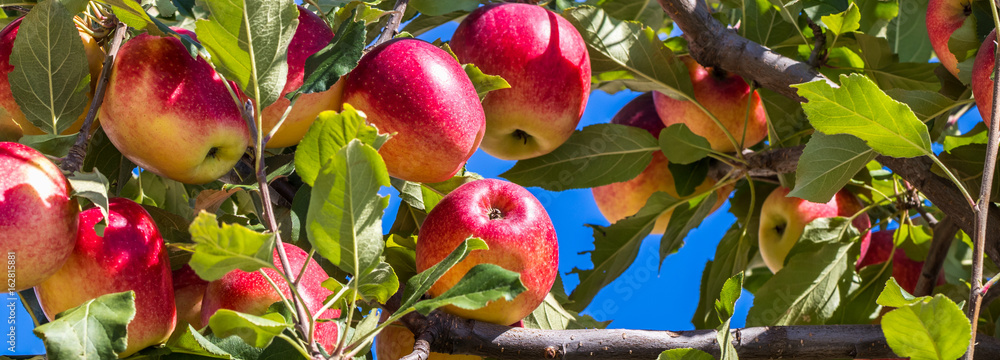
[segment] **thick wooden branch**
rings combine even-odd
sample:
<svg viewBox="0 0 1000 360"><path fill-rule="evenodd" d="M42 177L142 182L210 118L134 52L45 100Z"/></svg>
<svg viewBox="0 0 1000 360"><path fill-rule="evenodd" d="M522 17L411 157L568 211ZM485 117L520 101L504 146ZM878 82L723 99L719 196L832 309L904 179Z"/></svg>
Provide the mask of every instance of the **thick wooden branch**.
<svg viewBox="0 0 1000 360"><path fill-rule="evenodd" d="M682 31L687 40L691 56L699 63L705 66L716 66L739 75L746 79L755 81L761 86L802 102L807 101L798 95L789 85L820 80L830 82L832 86L837 86L824 76L817 72L808 64L785 57L759 44L744 38L712 17L705 1L689 0L659 0L662 7Z"/></svg>

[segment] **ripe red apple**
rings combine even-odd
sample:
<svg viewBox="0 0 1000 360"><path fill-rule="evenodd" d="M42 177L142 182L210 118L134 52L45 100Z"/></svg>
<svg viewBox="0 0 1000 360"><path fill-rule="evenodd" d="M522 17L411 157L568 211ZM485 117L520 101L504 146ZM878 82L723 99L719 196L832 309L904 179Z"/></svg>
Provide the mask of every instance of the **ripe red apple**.
<svg viewBox="0 0 1000 360"><path fill-rule="evenodd" d="M659 92L654 92L654 102L660 117L666 126L681 123L686 124L692 132L707 139L714 150L722 152L735 152L755 145L767 137L767 128L766 115L758 93L751 93L749 85L739 76L720 69L703 67L688 56L682 56L681 59L687 66L693 87L695 99L717 118L738 143L743 139L741 149L735 148L723 131L707 114L692 102L685 100L678 100ZM747 113L747 105L751 106L751 112Z"/></svg>
<svg viewBox="0 0 1000 360"><path fill-rule="evenodd" d="M654 192L661 191L679 198L672 174L668 168L668 160L661 151L655 151L651 161L642 173L630 180L592 188L593 195L599 209L608 221L612 223L638 212ZM652 93L645 93L629 102L616 114L610 123L633 126L648 130L653 136L658 138L661 130L666 127L657 115ZM652 234L663 234L673 211L668 211L657 219ZM731 187L717 189L718 197L713 209L718 208L727 200ZM707 191L716 183L710 179L706 179L694 190L698 192Z"/></svg>
<svg viewBox="0 0 1000 360"><path fill-rule="evenodd" d="M928 35L933 48L941 64L954 76L958 77L958 62L956 56L949 50L948 43L953 33L962 26L964 22L972 13L972 0L930 0L927 5L926 24Z"/></svg>
<svg viewBox="0 0 1000 360"><path fill-rule="evenodd" d="M992 98L994 82L990 78L994 71L996 43L996 30L992 30L988 35L979 49L973 64L972 76L970 85L974 94L977 107L986 126L989 126L992 112L993 99Z"/></svg>
<svg viewBox="0 0 1000 360"><path fill-rule="evenodd" d="M840 190L828 203L814 203L798 198L787 196L790 190L780 186L768 196L762 206L760 217L759 236L759 245L761 254L765 263L772 272L778 272L783 266L786 256L801 236L806 225L812 221L819 218L840 216L847 217L852 216L864 207L857 197L845 189ZM865 214L861 214L853 220L852 225L862 233L862 242L867 242L871 234L867 231L871 227L869 217Z"/></svg>
<svg viewBox="0 0 1000 360"><path fill-rule="evenodd" d="M212 315L219 309L228 309L254 315L263 315L271 304L282 300L280 296L269 283L265 277L258 272L245 272L241 270L233 270L220 279L210 282L207 286L202 304L201 323L207 326ZM297 271L308 261L305 273L302 277L299 290L307 309L314 312L322 308L324 300L333 293L320 285L329 277L317 262L308 256L305 251L291 244L283 243L290 266ZM314 340L321 344L329 352L334 351L338 338L338 328L335 322L317 322ZM286 298L291 299L292 295L287 284L279 273L272 269L263 269L269 278L276 283ZM340 309L328 309L321 315L319 319L335 319L340 317ZM278 271L284 272L275 248L273 255L273 262Z"/></svg>
<svg viewBox="0 0 1000 360"><path fill-rule="evenodd" d="M142 34L126 42L119 51L100 112L103 127L112 143L127 157L137 165L158 174L184 183L197 184L214 181L231 169L244 153L249 141L249 132L239 108L232 98L221 78L205 60L192 58L177 38Z"/></svg>
<svg viewBox="0 0 1000 360"><path fill-rule="evenodd" d="M187 323L197 329L201 329L208 324L202 323L201 316L202 302L208 282L199 277L187 264L172 272L175 302L177 310L177 329L185 329Z"/></svg>
<svg viewBox="0 0 1000 360"><path fill-rule="evenodd" d="M380 132L396 134L378 150L385 161L389 174L400 179L419 182L439 182L449 179L458 172L478 147L483 135L485 121L482 106L474 87L462 68L448 53L424 41L413 39L395 39L374 48L363 57L356 68L345 77L344 101L367 114L368 121L377 126Z"/></svg>
<svg viewBox="0 0 1000 360"><path fill-rule="evenodd" d="M467 258L453 267L433 285L428 294L437 297L453 286L476 264L490 263L521 274L521 280L527 289L512 301L497 300L478 310L466 310L451 306L445 307L445 311L466 318L501 324L515 323L529 314L542 302L554 283L558 264L558 244L555 230L545 209L532 194L519 185L495 179L483 179L464 184L445 196L427 216L420 230L420 236L416 248L416 266L419 273L441 261L462 242L472 235L486 241L489 250L471 252Z"/></svg>
<svg viewBox="0 0 1000 360"><path fill-rule="evenodd" d="M10 23L0 31L0 127L14 133L22 133L26 135L41 135L47 133L26 119L18 104L14 100L8 77L13 70L13 65L9 62L16 36L23 16ZM84 31L79 31L80 36L83 43L91 78L90 85L90 90L87 94L87 105L72 126L65 130L61 134L72 134L78 132L82 125L88 111L103 65L105 54L94 38Z"/></svg>
<svg viewBox="0 0 1000 360"><path fill-rule="evenodd" d="M894 230L883 230L872 233L868 244L863 243L861 253L855 268L859 270L867 266L880 264L892 258L892 275L900 286L909 293L914 293L917 283L921 275L924 262L915 260L909 257L901 247L893 251L893 242ZM945 284L944 269L942 268L937 279L937 285Z"/></svg>
<svg viewBox="0 0 1000 360"><path fill-rule="evenodd" d="M299 23L289 45L287 55L288 72L285 85L278 100L261 110L263 123L262 130L265 135L277 124L290 102L284 96L302 86L304 79L304 67L307 58L330 43L333 37L333 32L319 16L299 5ZM268 142L267 147L272 148L286 147L298 144L320 112L327 110L339 110L343 88L343 82L339 81L330 89L323 92L300 95L288 116L280 128Z"/></svg>
<svg viewBox="0 0 1000 360"><path fill-rule="evenodd" d="M483 150L499 159L514 160L525 159L547 154L565 142L575 129L582 115L589 96L591 80L591 66L586 44L575 28L565 19L541 6L515 3L500 3L479 7L464 19L454 33L450 45L462 63L473 63L485 73L503 77L512 87L490 92L483 101L487 124L482 146Z"/></svg>
<svg viewBox="0 0 1000 360"><path fill-rule="evenodd" d="M17 291L33 287L58 271L72 252L76 236L79 210L76 200L69 196L70 188L60 169L39 152L27 146L11 142L0 142L0 249L3 253L9 269L13 269L14 278L7 277L7 287L12 287Z"/></svg>
<svg viewBox="0 0 1000 360"><path fill-rule="evenodd" d="M57 272L35 288L40 303L47 317L51 320L59 313L79 305L98 296L131 290L135 292L136 313L128 328L128 344L126 350L118 355L123 358L146 347L164 342L175 328L176 312L170 265L165 244L152 218L141 205L124 198L110 199L109 220L102 237L95 233L94 226L104 218L99 208L92 208L80 213L76 244L71 256Z"/></svg>

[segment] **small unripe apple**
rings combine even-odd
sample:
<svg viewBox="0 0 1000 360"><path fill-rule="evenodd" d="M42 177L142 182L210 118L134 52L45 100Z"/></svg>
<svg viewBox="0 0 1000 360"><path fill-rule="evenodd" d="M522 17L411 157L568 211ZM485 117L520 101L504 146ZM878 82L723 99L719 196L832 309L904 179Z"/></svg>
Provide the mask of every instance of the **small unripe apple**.
<svg viewBox="0 0 1000 360"><path fill-rule="evenodd" d="M77 229L79 208L77 202L69 196L70 188L60 169L39 152L27 146L11 142L0 142L0 248L7 260L8 266L13 266L13 286L16 291L31 288L57 272L73 251Z"/></svg>
<svg viewBox="0 0 1000 360"><path fill-rule="evenodd" d="M717 124L701 109L693 102L681 99L676 99L659 92L654 92L654 101L659 115L666 126L683 123L694 133L707 139L714 150L721 152L735 152L755 145L767 137L767 123L766 114L757 92L752 93L749 85L739 76L717 68L707 68L700 65L689 56L680 57L688 69L693 88L694 98L711 113L715 116L738 143L742 142L742 148L737 149ZM749 105L751 111L747 111Z"/></svg>
<svg viewBox="0 0 1000 360"><path fill-rule="evenodd" d="M962 26L964 22L972 13L972 0L928 0L926 16L925 21L930 42L941 64L954 76L958 77L958 62L956 56L949 50L948 43L953 33Z"/></svg>
<svg viewBox="0 0 1000 360"><path fill-rule="evenodd" d="M807 224L818 218L835 217L850 217L864 208L856 196L845 189L840 190L828 203L814 203L799 198L787 196L791 189L778 187L766 198L762 206L760 217L759 236L759 244L760 252L765 263L770 270L776 273L783 267L785 259L792 248L799 240ZM870 235L870 220L867 214L861 214L852 220L852 226L862 233L861 242L867 242Z"/></svg>
<svg viewBox="0 0 1000 360"><path fill-rule="evenodd" d="M119 51L100 112L103 127L112 143L128 158L138 166L162 176L185 183L198 184L214 181L230 170L245 152L249 141L248 127L223 80L204 59L191 57L178 38L142 34L126 42Z"/></svg>
<svg viewBox="0 0 1000 360"><path fill-rule="evenodd" d="M979 49L973 64L972 76L970 85L973 92L978 110L985 125L989 127L991 119L993 102L993 92L994 82L991 77L994 72L995 62L996 40L996 30L992 30L988 35Z"/></svg>
<svg viewBox="0 0 1000 360"><path fill-rule="evenodd" d="M23 17L14 20L0 31L0 109L0 132L28 135L41 135L47 133L26 119L24 114L14 99L9 82L8 76L14 69L10 61L14 41L18 32ZM93 37L84 31L78 31L83 43L91 79L89 91L87 95L87 105L72 126L63 131L63 135L77 133L81 127L89 109L92 98L103 67L105 56L104 52Z"/></svg>
<svg viewBox="0 0 1000 360"><path fill-rule="evenodd" d="M537 5L513 3L497 3L480 7L468 15L457 28L449 44L462 63L472 63L488 74L502 76L512 87L493 91L486 95L483 105L486 115L486 132L482 144L483 151L500 159L515 160L530 158L546 154L563 144L574 131L584 111L590 93L591 69L587 45L573 25L557 14Z"/></svg>
<svg viewBox="0 0 1000 360"><path fill-rule="evenodd" d="M451 306L444 307L444 311L466 318L500 324L513 324L529 314L542 302L554 283L558 268L558 243L555 230L545 209L532 194L519 185L495 179L483 179L464 184L445 196L427 216L421 228L416 248L416 266L419 273L441 261L470 236L481 238L489 245L489 250L473 251L464 260L453 267L432 286L429 292L431 296L441 295L456 284L475 265L489 263L520 273L521 280L527 289L511 301L499 299L477 310L467 310Z"/></svg>
<svg viewBox="0 0 1000 360"><path fill-rule="evenodd" d="M78 233L72 255L58 271L35 288L40 303L48 319L52 320L57 314L80 305L86 301L102 295L132 290L135 294L135 316L127 327L128 341L126 350L118 355L123 358L146 347L165 342L174 329L176 321L176 312L170 264L165 244L152 218L141 205L124 198L110 199L109 218L102 237L96 234L94 226L105 218L98 207L80 212Z"/></svg>
<svg viewBox="0 0 1000 360"><path fill-rule="evenodd" d="M290 102L285 95L301 87L304 81L304 69L307 58L330 43L334 35L332 31L321 18L311 11L299 6L299 23L288 47L287 57L288 71L285 85L278 100L261 110L263 134L267 134L277 124ZM327 91L300 95L291 111L279 129L267 144L268 148L286 147L298 144L320 112L328 110L339 110L343 88L343 82L339 81Z"/></svg>
<svg viewBox="0 0 1000 360"><path fill-rule="evenodd" d="M648 166L635 178L625 181L592 188L592 192L598 208L608 221L612 223L635 214L641 209L652 194L658 191L666 193L674 197L679 197L673 176L668 167L668 160L661 151L655 151ZM616 114L610 123L638 127L649 131L654 137L658 138L661 130L665 128L656 111L651 93L645 93L629 102ZM654 224L653 234L663 234L668 224L672 210L661 215ZM717 190L717 198L713 211L721 206L727 199L732 187L724 187ZM707 178L696 188L694 192L703 192L714 186L715 180Z"/></svg>
<svg viewBox="0 0 1000 360"><path fill-rule="evenodd" d="M401 179L418 182L439 182L449 179L461 169L478 147L483 135L485 123L483 109L473 84L457 61L448 53L422 40L404 38L391 40L370 50L360 61L358 66L344 78L344 102L366 113L368 121L378 127L380 132L394 134L379 150L390 175Z"/></svg>
<svg viewBox="0 0 1000 360"><path fill-rule="evenodd" d="M263 315L273 303L281 301L281 297L270 284L265 277L258 272L245 272L241 270L233 270L220 279L208 283L202 303L201 323L207 326L212 315L220 309L228 309L253 315ZM311 313L321 309L326 298L334 293L320 285L329 277L319 264L302 249L287 243L283 243L289 264L297 273L308 261L298 289L306 307ZM317 322L314 339L330 353L336 348L338 337L338 325L334 322ZM273 263L277 270L267 268L263 270L267 275L280 289L285 298L291 299L292 294L280 273L284 271L276 248L273 253ZM328 309L318 318L323 319L335 319L340 317L340 309Z"/></svg>

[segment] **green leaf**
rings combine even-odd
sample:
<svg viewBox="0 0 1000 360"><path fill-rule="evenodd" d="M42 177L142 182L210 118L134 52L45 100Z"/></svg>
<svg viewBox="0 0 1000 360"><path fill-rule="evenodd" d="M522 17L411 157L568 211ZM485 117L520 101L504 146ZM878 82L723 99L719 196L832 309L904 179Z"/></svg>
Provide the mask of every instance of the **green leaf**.
<svg viewBox="0 0 1000 360"><path fill-rule="evenodd" d="M379 323L379 309L372 309L367 316L364 317L353 330L353 334L347 344L353 348L360 345L360 343L363 339L362 336L375 330ZM367 353L367 350L363 350L358 353L362 354ZM370 346L370 342L366 342L364 346Z"/></svg>
<svg viewBox="0 0 1000 360"><path fill-rule="evenodd" d="M836 90L823 80L792 86L798 88L798 94L810 100L802 106L817 131L829 134L851 134L863 140L874 150L884 155L896 157L912 157L933 154L928 129L913 113L907 106L892 99L867 78L858 74L847 76L841 76L841 87Z"/></svg>
<svg viewBox="0 0 1000 360"><path fill-rule="evenodd" d="M142 30L152 23L152 19L145 11L140 3L136 1L118 0L97 0L111 7L113 13L123 22L127 25L138 30Z"/></svg>
<svg viewBox="0 0 1000 360"><path fill-rule="evenodd" d="M808 223L802 236L788 255L785 266L762 286L755 294L754 303L748 314L746 326L800 325L823 325L832 315L839 305L840 295L839 283L847 277L852 276L853 260L849 253L852 243L852 239L858 237L858 233L846 218L821 218Z"/></svg>
<svg viewBox="0 0 1000 360"><path fill-rule="evenodd" d="M742 230L735 223L723 236L715 251L714 260L707 262L703 272L698 306L692 319L692 323L699 329L715 328L723 323L719 320L724 316L718 313L714 305L729 278L738 274L745 269L750 258L754 254L750 254L750 239L741 238Z"/></svg>
<svg viewBox="0 0 1000 360"><path fill-rule="evenodd" d="M195 355L205 357L228 359L233 359L230 354L217 346L204 336L199 333L192 325L188 324L183 333L177 336L172 336L166 345L170 349L172 353L179 353Z"/></svg>
<svg viewBox="0 0 1000 360"><path fill-rule="evenodd" d="M614 124L598 124L585 127L581 130L575 131L565 143L548 154L533 158L519 161L510 169L499 176L525 187L536 186L553 191L560 191L577 188L589 188L629 180L640 174L648 165L652 159L652 152L659 150L656 139L646 130L630 126Z"/></svg>
<svg viewBox="0 0 1000 360"><path fill-rule="evenodd" d="M451 178L442 182L434 183L419 183L406 181L394 178L392 180L393 186L399 190L401 198L410 206L414 208L425 212L429 212L440 202L443 197L463 184L477 180L484 179L481 175L468 171L463 170Z"/></svg>
<svg viewBox="0 0 1000 360"><path fill-rule="evenodd" d="M482 239L470 237L463 242L440 262L421 272L414 276L408 281L402 297L402 303L398 311L407 311L427 292L436 281L455 265L463 260L471 251L488 249L487 245Z"/></svg>
<svg viewBox="0 0 1000 360"><path fill-rule="evenodd" d="M895 279L891 278L885 283L885 287L878 297L876 301L879 305L899 308L907 306L927 300L928 297L917 298L899 286Z"/></svg>
<svg viewBox="0 0 1000 360"><path fill-rule="evenodd" d="M472 82L481 101L484 99L487 94L491 91L509 88L511 87L507 81L498 75L489 75L482 72L478 67L473 64L464 64L463 67L467 75Z"/></svg>
<svg viewBox="0 0 1000 360"><path fill-rule="evenodd" d="M636 259L642 240L651 232L656 221L663 212L671 209L683 202L663 192L656 192L649 199L643 207L634 215L618 221L610 226L588 225L593 229L594 241L594 250L589 252L594 268L587 270L575 268L570 272L578 274L580 282L568 298L574 302L568 304L567 308L575 311L581 311L587 307L600 290L620 276Z"/></svg>
<svg viewBox="0 0 1000 360"><path fill-rule="evenodd" d="M685 124L673 124L660 131L659 143L660 147L665 155L671 163L685 164L689 164L702 159L712 152L710 143L705 138L693 133Z"/></svg>
<svg viewBox="0 0 1000 360"><path fill-rule="evenodd" d="M886 90L887 94L894 99L907 105L922 122L926 122L936 117L946 114L948 109L956 102L941 93L935 91L919 90L910 90L895 88Z"/></svg>
<svg viewBox="0 0 1000 360"><path fill-rule="evenodd" d="M331 88L340 78L355 68L362 56L365 43L366 31L364 21L353 21L349 20L341 23L330 44L310 56L306 61L304 69L305 79L298 91L304 93L322 92ZM351 20L356 15L357 10L351 12ZM291 92L288 96L292 96Z"/></svg>
<svg viewBox="0 0 1000 360"><path fill-rule="evenodd" d="M793 24L797 24L799 15L803 8L803 4L801 1L793 0L769 0L772 4L779 8L779 11L783 19L787 22Z"/></svg>
<svg viewBox="0 0 1000 360"><path fill-rule="evenodd" d="M456 21L462 18L469 13L465 11L457 11L437 16L432 16L421 14L415 17L403 26L401 30L417 36L452 21Z"/></svg>
<svg viewBox="0 0 1000 360"><path fill-rule="evenodd" d="M219 224L215 215L203 211L194 219L189 228L195 246L189 264L198 276L207 281L217 280L232 270L239 269L247 272L251 272L263 268L273 268L273 258L274 239L272 235L258 233L238 224Z"/></svg>
<svg viewBox="0 0 1000 360"><path fill-rule="evenodd" d="M632 21L638 22L655 30L661 29L664 25L664 18L665 14L663 9L657 1L653 0L599 0L597 3L608 15L616 19Z"/></svg>
<svg viewBox="0 0 1000 360"><path fill-rule="evenodd" d="M469 310L473 310L481 308L493 301L500 299L511 301L518 295L528 289L520 281L520 274L503 268L494 264L483 263L473 267L452 287L437 297L419 302L414 305L417 311L425 315L435 309L443 306L450 305Z"/></svg>
<svg viewBox="0 0 1000 360"><path fill-rule="evenodd" d="M8 61L14 68L8 75L11 93L27 120L47 134L60 134L71 126L86 109L87 99L84 89L88 89L89 69L84 48L70 12L58 1L45 1L38 4L23 18Z"/></svg>
<svg viewBox="0 0 1000 360"><path fill-rule="evenodd" d="M257 316L238 312L228 309L219 309L210 319L208 324L214 335L221 337L238 336L248 344L258 348L262 348L270 344L273 338L292 326L286 322L284 317L278 313L269 313L262 316Z"/></svg>
<svg viewBox="0 0 1000 360"><path fill-rule="evenodd" d="M76 171L67 178L73 190L73 196L86 198L99 208L104 218L99 224L106 225L109 218L108 210L109 204L109 198L108 193L110 185L108 179L98 171L94 170L93 172L86 172ZM103 231L98 231L97 234L103 237Z"/></svg>
<svg viewBox="0 0 1000 360"><path fill-rule="evenodd" d="M778 9L771 4L768 0L742 0L744 7L744 14L745 20L740 28L743 32L744 37L759 44L771 47L779 44L787 40L789 34L793 34L797 31L795 25L782 20L782 17Z"/></svg>
<svg viewBox="0 0 1000 360"><path fill-rule="evenodd" d="M934 73L934 69L940 64L932 63L893 63L885 67L870 71L876 83L884 90L896 89L915 90L923 90L935 92L941 89L941 82Z"/></svg>
<svg viewBox="0 0 1000 360"><path fill-rule="evenodd" d="M388 198L378 195L379 188L390 185L384 162L375 149L355 139L338 151L331 161L324 164L312 190L307 219L307 232L309 241L318 253L333 264L348 273L357 274L376 265L382 252L383 246L381 219L383 211L388 204Z"/></svg>
<svg viewBox="0 0 1000 360"><path fill-rule="evenodd" d="M859 171L864 168L869 161L873 160L878 155L860 139L854 136L845 134L827 135L816 131L808 142L799 159L796 175L795 186L788 195L818 203L826 203Z"/></svg>
<svg viewBox="0 0 1000 360"><path fill-rule="evenodd" d="M720 320L727 320L734 315L735 303L740 297L743 285L744 275L742 272L728 279L723 286L719 299L715 303L716 310L720 317Z"/></svg>
<svg viewBox="0 0 1000 360"><path fill-rule="evenodd" d="M372 271L369 271L360 276L359 286L358 291L363 298L373 300L383 304L393 295L399 290L399 279L391 266L385 262L379 262Z"/></svg>
<svg viewBox="0 0 1000 360"><path fill-rule="evenodd" d="M679 349L672 349L663 351L658 357L657 360L716 360L713 356L703 351L690 348L681 348Z"/></svg>
<svg viewBox="0 0 1000 360"><path fill-rule="evenodd" d="M660 242L660 267L668 255L675 253L683 246L685 237L692 229L697 228L712 211L717 201L718 194L713 190L711 193L680 205L671 213L669 221Z"/></svg>
<svg viewBox="0 0 1000 360"><path fill-rule="evenodd" d="M595 75L605 72L626 71L630 78L621 78L614 81L636 91L648 91L655 90L693 100L693 89L686 67L657 36L655 30L635 22L623 21L611 17L601 9L590 6L581 6L564 11L562 15L577 29L588 46L592 70Z"/></svg>
<svg viewBox="0 0 1000 360"><path fill-rule="evenodd" d="M889 312L882 318L882 328L888 344L897 355L908 357L912 360L945 360L956 359L967 351L971 335L971 326L963 311L953 301L941 294Z"/></svg>
<svg viewBox="0 0 1000 360"><path fill-rule="evenodd" d="M287 65L286 60L289 44L297 26L298 11L293 0L263 0L217 1L198 0L197 4L207 10L208 18L196 21L195 30L199 40L211 55L211 59L217 70L229 80L235 81L240 89L249 97L256 100L259 108L263 109L278 99L287 79Z"/></svg>
<svg viewBox="0 0 1000 360"><path fill-rule="evenodd" d="M821 17L821 21L836 35L857 31L860 27L861 14L857 6L850 6L846 11Z"/></svg>
<svg viewBox="0 0 1000 360"><path fill-rule="evenodd" d="M73 360L78 359L91 360L114 359L127 348L127 326L135 316L135 295L133 291L103 295L87 301L76 307L57 314L55 320L37 327L33 331L45 344L47 358L55 360Z"/></svg>
<svg viewBox="0 0 1000 360"><path fill-rule="evenodd" d="M705 158L700 161L685 165L668 162L667 166L673 178L674 187L677 192L678 196L688 196L694 193L697 189L697 187L704 184L711 166L711 162L709 158Z"/></svg>
<svg viewBox="0 0 1000 360"><path fill-rule="evenodd" d="M730 329L731 319L726 319L723 323L717 330L716 335L716 340L720 345L720 360L738 360L738 355L733 344L732 345L733 337Z"/></svg>
<svg viewBox="0 0 1000 360"><path fill-rule="evenodd" d="M44 135L23 135L17 142L28 146L44 154L56 157L66 157L70 149L76 141L77 134L65 135L55 135L48 134Z"/></svg>
<svg viewBox="0 0 1000 360"><path fill-rule="evenodd" d="M306 184L313 186L323 167L335 157L341 149L354 139L360 139L363 143L378 147L387 140L387 136L380 135L375 127L367 124L363 115L348 104L344 104L344 109L339 113L331 111L325 111L319 114L297 147L295 154L295 170Z"/></svg>
<svg viewBox="0 0 1000 360"><path fill-rule="evenodd" d="M948 40L948 49L956 58L960 62L973 58L982 43L977 34L977 22L975 17L969 15L959 28L954 30Z"/></svg>
<svg viewBox="0 0 1000 360"><path fill-rule="evenodd" d="M457 11L472 11L476 9L481 1L477 0L454 0L450 1L430 0L413 0L409 3L415 10L423 14L431 16L438 16Z"/></svg>

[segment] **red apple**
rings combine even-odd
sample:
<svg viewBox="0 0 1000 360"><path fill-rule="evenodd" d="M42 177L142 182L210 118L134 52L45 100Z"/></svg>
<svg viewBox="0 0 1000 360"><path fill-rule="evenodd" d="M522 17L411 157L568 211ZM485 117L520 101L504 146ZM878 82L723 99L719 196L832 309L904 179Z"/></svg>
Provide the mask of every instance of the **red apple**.
<svg viewBox="0 0 1000 360"><path fill-rule="evenodd" d="M94 226L105 218L99 208L92 208L80 213L76 244L71 256L57 272L35 288L40 303L47 318L52 320L55 315L102 295L132 290L135 294L136 315L128 326L128 346L118 357L125 357L149 346L164 343L173 330L176 322L176 311L170 265L165 244L152 218L141 205L124 198L110 199L109 218L102 237L95 233Z"/></svg>
<svg viewBox="0 0 1000 360"><path fill-rule="evenodd" d="M290 102L285 95L301 87L304 80L304 67L307 58L330 43L333 37L333 32L319 16L299 5L299 23L289 45L287 55L288 70L286 83L278 100L261 110L263 123L262 130L265 135L277 124ZM288 116L280 128L268 142L267 147L272 148L286 147L298 144L320 112L339 109L343 90L343 82L339 81L330 89L323 92L300 95Z"/></svg>
<svg viewBox="0 0 1000 360"><path fill-rule="evenodd" d="M472 235L486 241L489 250L471 252L467 258L453 267L433 285L429 292L431 296L438 296L453 286L476 264L490 263L521 274L521 280L527 289L512 301L497 300L478 310L466 310L452 306L444 307L445 311L466 318L501 324L515 323L531 313L544 299L549 292L557 276L558 256L558 244L555 230L545 209L532 194L519 185L495 179L483 179L464 184L445 196L427 216L420 230L420 236L416 248L416 266L419 273L441 261L462 242Z"/></svg>
<svg viewBox="0 0 1000 360"><path fill-rule="evenodd" d="M513 3L500 3L479 7L464 19L454 33L450 45L462 63L473 63L485 73L503 77L512 87L490 92L483 101L487 124L482 146L483 150L499 159L514 160L530 158L546 154L563 144L574 131L582 115L589 96L591 80L590 61L586 44L575 28L565 19L541 6Z"/></svg>
<svg viewBox="0 0 1000 360"><path fill-rule="evenodd" d="M228 91L222 79L205 60L192 58L177 38L142 34L126 42L119 51L100 113L103 127L112 143L127 157L140 167L180 182L195 184L211 182L228 172L243 155L249 142L249 132L239 108Z"/></svg>
<svg viewBox="0 0 1000 360"><path fill-rule="evenodd" d="M776 273L783 267L786 257L791 249L800 238L806 225L812 221L819 218L843 216L848 218L864 208L862 204L857 197L845 189L840 190L828 203L814 203L798 198L787 196L791 189L780 187L774 190L765 200L762 206L760 217L759 236L759 245L761 254L765 263L771 271ZM871 235L868 230L871 226L867 214L861 214L853 220L852 225L862 233L861 241L866 243Z"/></svg>
<svg viewBox="0 0 1000 360"><path fill-rule="evenodd" d="M612 223L635 214L641 209L652 194L658 191L665 192L674 197L679 197L672 174L668 168L668 161L662 152L656 151L647 167L637 176L630 180L592 188L592 192L598 208L608 221ZM638 127L649 131L657 139L661 131L665 126L657 114L651 93L645 93L629 102L616 114L611 123ZM661 214L654 225L653 234L662 234L665 230L673 210ZM713 209L720 207L728 197L731 187L717 189L718 197ZM706 191L715 185L715 181L706 178L694 191L699 192Z"/></svg>
<svg viewBox="0 0 1000 360"><path fill-rule="evenodd" d="M15 134L34 135L40 135L48 133L28 121L13 97L8 77L13 70L13 65L9 62L16 36L23 16L10 23L0 31L0 127L1 131L11 132ZM91 78L90 85L90 90L87 94L88 99L87 105L72 126L63 131L62 134L72 134L78 132L82 125L88 111L103 65L105 54L94 38L84 31L79 31L88 62L88 66Z"/></svg>
<svg viewBox="0 0 1000 360"><path fill-rule="evenodd" d="M972 0L930 0L927 5L926 24L928 35L933 48L941 64L954 76L958 77L958 62L956 56L949 50L948 43L953 33L962 26L964 22L972 13Z"/></svg>
<svg viewBox="0 0 1000 360"><path fill-rule="evenodd" d="M187 324L192 325L195 329L200 329L207 325L201 322L201 311L203 298L208 282L199 277L187 264L179 269L172 271L172 275L176 308L177 308L178 329L185 329Z"/></svg>
<svg viewBox="0 0 1000 360"><path fill-rule="evenodd" d="M201 323L207 325L213 314L219 309L228 309L254 315L263 315L272 304L281 300L281 298L264 276L257 272L245 272L238 269L230 272L220 279L210 282L207 286L202 304ZM291 244L283 243L290 266L297 271L308 261L305 272L301 280L299 291L307 308L311 313L321 309L326 298L334 293L320 285L329 277L317 262L309 257L305 251ZM335 322L317 322L314 339L330 353L335 349L338 339L338 328ZM285 297L291 299L292 295L287 284L278 271L284 271L275 248L272 261L277 269L263 269L269 278L276 283ZM335 319L340 317L340 309L327 309L319 319Z"/></svg>
<svg viewBox="0 0 1000 360"><path fill-rule="evenodd" d="M863 243L861 253L856 266L858 270L867 266L881 264L890 259L891 253L892 265L892 276L903 289L912 294L915 290L918 281L921 276L924 262L914 260L908 256L902 248L897 248L893 252L893 242L894 230L884 230L872 233L868 244ZM942 267L937 280L937 285L945 284L944 271Z"/></svg>
<svg viewBox="0 0 1000 360"><path fill-rule="evenodd" d="M57 272L73 251L77 229L79 208L76 201L69 196L70 188L60 169L39 152L27 146L10 142L0 142L0 249L6 258L9 269L14 269L13 278L7 277L7 287L12 287L17 291L31 288Z"/></svg>
<svg viewBox="0 0 1000 360"><path fill-rule="evenodd" d="M972 76L970 85L974 94L977 107L981 115L982 121L989 127L992 112L993 98L992 100L994 82L990 78L994 72L996 43L996 30L992 30L988 35L979 49L973 64Z"/></svg>
<svg viewBox="0 0 1000 360"><path fill-rule="evenodd" d="M691 101L675 99L660 92L654 92L654 101L659 115L666 126L683 123L694 133L707 139L714 150L722 152L735 152L755 145L767 137L767 124L766 115L758 93L751 93L749 85L739 76L720 69L703 67L687 55L680 58L688 68L693 87L694 98L711 113L715 116L738 143L742 141L742 148L736 149L723 131L704 111ZM751 112L747 113L747 105L751 106Z"/></svg>
<svg viewBox="0 0 1000 360"><path fill-rule="evenodd" d="M483 135L485 121L482 107L475 89L459 63L448 53L424 41L404 38L392 40L374 48L363 57L356 68L345 77L344 101L367 114L368 121L377 126L380 132L396 134L378 150L385 161L389 174L400 179L419 182L439 182L449 179L461 169L478 147Z"/></svg>

